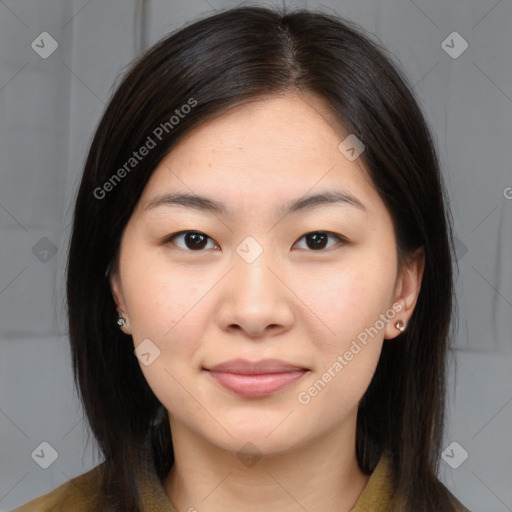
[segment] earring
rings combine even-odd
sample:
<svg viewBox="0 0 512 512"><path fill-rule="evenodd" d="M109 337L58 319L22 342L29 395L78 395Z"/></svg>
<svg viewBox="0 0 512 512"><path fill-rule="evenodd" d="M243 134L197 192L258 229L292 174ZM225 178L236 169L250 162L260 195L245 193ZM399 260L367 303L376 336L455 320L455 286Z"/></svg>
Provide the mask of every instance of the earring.
<svg viewBox="0 0 512 512"><path fill-rule="evenodd" d="M405 330L405 323L401 320L399 320L395 323L395 327L402 332Z"/></svg>
<svg viewBox="0 0 512 512"><path fill-rule="evenodd" d="M119 317L117 321L118 325L121 326L121 327L126 325L126 319L122 317L120 313L119 312Z"/></svg>

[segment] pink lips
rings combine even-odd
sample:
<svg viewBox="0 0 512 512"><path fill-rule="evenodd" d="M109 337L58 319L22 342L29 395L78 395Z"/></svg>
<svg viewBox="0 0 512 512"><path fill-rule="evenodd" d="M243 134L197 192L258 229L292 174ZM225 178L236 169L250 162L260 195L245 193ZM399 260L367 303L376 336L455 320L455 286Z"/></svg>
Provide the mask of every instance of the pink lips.
<svg viewBox="0 0 512 512"><path fill-rule="evenodd" d="M269 359L253 362L241 359L235 359L212 367L208 369L211 376L220 384L225 388L243 397L252 398L262 397L270 395L286 387L301 378L308 370L304 368L275 359Z"/></svg>

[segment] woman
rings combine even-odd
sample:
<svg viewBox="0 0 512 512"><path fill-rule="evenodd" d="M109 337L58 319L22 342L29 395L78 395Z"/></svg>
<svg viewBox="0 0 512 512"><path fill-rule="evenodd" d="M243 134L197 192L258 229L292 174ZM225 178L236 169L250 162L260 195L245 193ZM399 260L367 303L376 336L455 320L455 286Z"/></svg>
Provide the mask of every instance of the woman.
<svg viewBox="0 0 512 512"><path fill-rule="evenodd" d="M232 9L192 24L158 42L132 66L108 104L90 148L76 202L67 273L69 328L75 375L87 415L105 462L17 511L67 510L72 511L329 511L467 511L436 477L443 440L446 358L453 304L451 219L431 134L407 83L386 53L349 21L305 10L289 13L254 7Z"/></svg>

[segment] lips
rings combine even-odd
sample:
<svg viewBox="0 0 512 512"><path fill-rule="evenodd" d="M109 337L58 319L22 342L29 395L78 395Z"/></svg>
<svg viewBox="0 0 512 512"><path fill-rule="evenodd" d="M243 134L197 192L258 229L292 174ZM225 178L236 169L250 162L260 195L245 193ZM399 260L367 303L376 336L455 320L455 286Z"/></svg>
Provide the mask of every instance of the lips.
<svg viewBox="0 0 512 512"><path fill-rule="evenodd" d="M210 367L208 371L226 372L238 374L252 375L257 374L279 373L290 372L301 370L307 370L307 368L288 363L278 359L266 359L254 362L242 359L235 359Z"/></svg>
<svg viewBox="0 0 512 512"><path fill-rule="evenodd" d="M257 398L271 395L290 385L298 380L308 372L308 369L300 366L275 359L267 359L254 362L241 359L235 359L211 367L207 369L212 378L223 387L236 394L248 398Z"/></svg>

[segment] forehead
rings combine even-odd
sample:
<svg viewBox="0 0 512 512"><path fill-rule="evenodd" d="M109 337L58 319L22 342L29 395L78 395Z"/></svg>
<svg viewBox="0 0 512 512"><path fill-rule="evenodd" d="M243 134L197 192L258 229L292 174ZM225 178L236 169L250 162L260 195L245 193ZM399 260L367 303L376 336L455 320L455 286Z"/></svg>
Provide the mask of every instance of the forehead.
<svg viewBox="0 0 512 512"><path fill-rule="evenodd" d="M379 201L379 197L368 177L361 158L351 161L341 153L338 146L349 134L339 123L324 102L315 96L289 94L257 100L238 106L217 118L205 122L189 132L158 165L150 179L141 199L143 209L158 195L168 192L176 192L213 197L236 211L237 205L246 208L258 208L271 203L283 207L283 202L318 192L336 188L371 204Z"/></svg>

